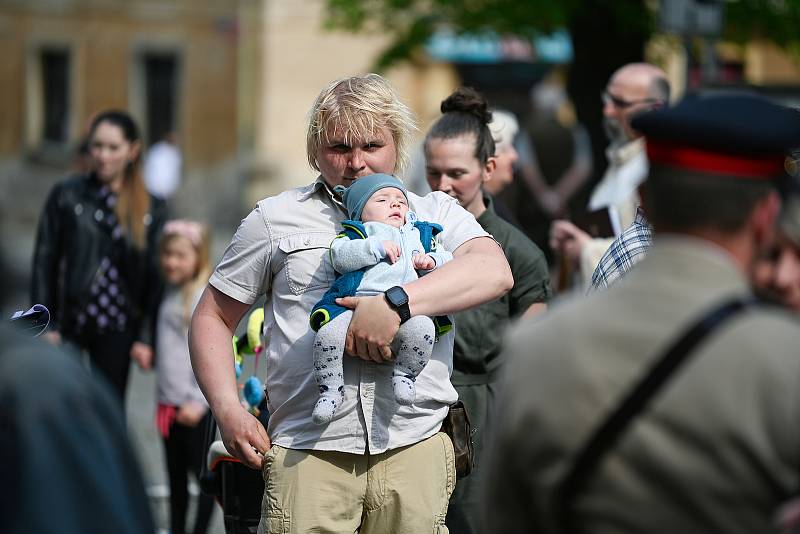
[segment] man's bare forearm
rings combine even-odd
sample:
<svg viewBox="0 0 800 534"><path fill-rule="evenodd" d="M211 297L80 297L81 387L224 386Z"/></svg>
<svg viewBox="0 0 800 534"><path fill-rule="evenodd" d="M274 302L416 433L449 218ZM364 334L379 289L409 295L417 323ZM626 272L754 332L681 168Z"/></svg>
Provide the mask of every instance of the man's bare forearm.
<svg viewBox="0 0 800 534"><path fill-rule="evenodd" d="M498 244L489 237L481 237L466 242L455 251L453 260L416 281L403 285L409 296L409 306L413 315L440 315L458 312L498 298L510 290L513 285L513 277L506 258Z"/></svg>
<svg viewBox="0 0 800 534"><path fill-rule="evenodd" d="M209 285L204 292L192 317L189 339L189 346L193 368L197 381L217 419L228 408L239 405L231 340L238 322L247 310L249 306L224 295Z"/></svg>

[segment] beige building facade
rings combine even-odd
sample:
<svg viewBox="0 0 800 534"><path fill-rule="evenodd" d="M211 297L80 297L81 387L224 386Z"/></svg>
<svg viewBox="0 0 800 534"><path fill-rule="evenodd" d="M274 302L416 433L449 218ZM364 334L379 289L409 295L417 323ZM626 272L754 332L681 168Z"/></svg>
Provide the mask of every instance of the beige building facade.
<svg viewBox="0 0 800 534"><path fill-rule="evenodd" d="M246 196L250 202L290 187L311 182L316 177L308 164L305 152L305 141L308 111L320 90L331 81L343 77L371 72L379 53L388 41L382 36L332 32L323 30L324 0L297 2L278 0L268 0L263 7L263 22L262 51L257 71L261 73L261 86L254 140L253 176ZM422 61L393 68L384 73L420 118L420 136L428 124L438 115L440 101L459 84L458 77L451 65Z"/></svg>
<svg viewBox="0 0 800 534"><path fill-rule="evenodd" d="M69 172L75 160L75 151L84 137L93 114L108 109L126 109L134 116L141 130L146 148L169 130L177 134L184 161L183 181L186 197L195 198L220 175L235 174L237 155L240 149L239 91L244 81L239 59L243 39L239 13L253 3L228 0L201 2L190 0L152 1L74 0L5 0L0 3L0 44L6 56L0 64L0 116L5 117L0 132L0 170L6 183L21 197L29 197L34 208L40 206L51 184ZM210 214L212 210L198 209L198 216Z"/></svg>
<svg viewBox="0 0 800 534"><path fill-rule="evenodd" d="M260 197L315 179L304 152L307 113L320 88L335 78L369 72L385 41L384 37L323 30L324 0L297 2L290 0L0 0L0 42L5 56L0 65L0 113L4 118L0 133L0 182L12 195L30 197L28 208L13 206L22 222L32 225L49 187L68 173L93 113L110 108L128 109L139 123L147 147L166 129L176 131L184 160L182 185L172 204L177 214L201 218L219 226L235 224ZM421 130L438 114L438 104L459 82L450 65L422 62L385 73L422 119Z"/></svg>
<svg viewBox="0 0 800 534"><path fill-rule="evenodd" d="M68 172L91 115L106 108L127 108L139 122L148 145L166 128L176 131L184 158L183 184L173 205L177 214L199 218L229 230L262 197L315 179L305 157L306 114L318 91L333 79L371 71L386 37L324 30L325 0L206 0L0 0L0 43L5 54L0 66L0 114L4 119L0 131L0 185L6 189L4 213L10 199L27 198L29 207L10 206L25 213L18 220L32 226L48 188ZM439 102L460 83L454 66L422 57L384 73L419 116L419 138L439 113ZM740 50L747 81L758 84L800 84L800 70L794 61L767 44L753 43ZM677 87L686 68L674 46L656 41L654 60L665 65Z"/></svg>

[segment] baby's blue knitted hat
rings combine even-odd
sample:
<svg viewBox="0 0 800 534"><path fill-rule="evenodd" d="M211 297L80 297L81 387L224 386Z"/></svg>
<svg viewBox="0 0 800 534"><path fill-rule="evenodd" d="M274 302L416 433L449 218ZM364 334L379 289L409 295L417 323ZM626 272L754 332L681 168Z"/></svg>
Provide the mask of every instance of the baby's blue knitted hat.
<svg viewBox="0 0 800 534"><path fill-rule="evenodd" d="M334 191L342 195L342 200L347 210L351 220L360 220L364 206L370 197L378 190L387 187L393 187L400 190L408 200L406 189L400 180L393 176L385 174L373 174L356 179L350 186L346 188L341 185L334 187Z"/></svg>

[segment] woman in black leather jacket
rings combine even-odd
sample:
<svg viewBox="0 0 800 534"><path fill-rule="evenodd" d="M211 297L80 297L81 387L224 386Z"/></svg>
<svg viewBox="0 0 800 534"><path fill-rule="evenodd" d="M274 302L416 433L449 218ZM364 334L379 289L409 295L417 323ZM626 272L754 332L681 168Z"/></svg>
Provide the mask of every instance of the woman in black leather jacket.
<svg viewBox="0 0 800 534"><path fill-rule="evenodd" d="M106 377L120 397L124 399L131 357L146 369L152 362L152 334L161 286L157 266L157 241L166 216L164 204L148 194L144 187L139 168L141 146L138 128L126 112L108 111L98 115L92 123L89 138L92 171L87 175L77 175L57 184L50 193L40 218L34 255L32 290L32 301L45 304L51 311L54 326L48 336L51 342L69 342L88 352L92 366Z"/></svg>

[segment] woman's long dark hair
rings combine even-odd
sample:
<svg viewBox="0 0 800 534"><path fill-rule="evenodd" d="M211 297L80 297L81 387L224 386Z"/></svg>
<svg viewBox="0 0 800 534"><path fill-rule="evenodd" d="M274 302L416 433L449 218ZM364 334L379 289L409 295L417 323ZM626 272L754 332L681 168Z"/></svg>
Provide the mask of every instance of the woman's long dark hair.
<svg viewBox="0 0 800 534"><path fill-rule="evenodd" d="M494 155L496 150L494 140L488 126L492 119L492 114L489 110L487 100L474 89L467 87L462 87L457 89L441 103L441 111L443 115L433 125L426 136L425 143L426 151L429 140L434 139L450 139L459 137L463 135L472 135L475 139L475 156L483 166Z"/></svg>
<svg viewBox="0 0 800 534"><path fill-rule="evenodd" d="M136 158L128 163L125 170L125 174L122 186L118 194L118 198L115 210L118 220L136 246L142 250L146 244L146 237L145 218L150 207L150 200L141 175L141 149ZM102 123L107 123L117 127L121 130L125 139L130 143L142 143L138 128L132 117L127 112L116 110L108 110L98 114L92 122L89 135L92 140L97 127Z"/></svg>

